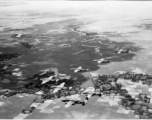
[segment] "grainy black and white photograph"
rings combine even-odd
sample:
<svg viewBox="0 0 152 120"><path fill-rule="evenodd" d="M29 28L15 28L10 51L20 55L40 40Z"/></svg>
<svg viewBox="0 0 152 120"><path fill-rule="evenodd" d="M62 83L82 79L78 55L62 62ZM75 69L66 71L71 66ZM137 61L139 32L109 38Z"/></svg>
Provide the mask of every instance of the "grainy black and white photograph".
<svg viewBox="0 0 152 120"><path fill-rule="evenodd" d="M0 119L83 119L135 119L152 119L152 1L126 1L122 0L116 1L112 0L90 1L85 0L79 1L33 0L1 0L0 3Z"/></svg>

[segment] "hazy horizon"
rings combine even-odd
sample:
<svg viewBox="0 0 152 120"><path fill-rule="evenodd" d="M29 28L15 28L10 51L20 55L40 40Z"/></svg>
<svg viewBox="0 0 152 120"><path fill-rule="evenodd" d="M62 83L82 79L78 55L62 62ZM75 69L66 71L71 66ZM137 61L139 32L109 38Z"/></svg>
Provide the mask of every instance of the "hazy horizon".
<svg viewBox="0 0 152 120"><path fill-rule="evenodd" d="M145 71L151 72L152 68L150 68L150 59L151 55L152 47L150 43L152 43L151 38L152 36L150 28L149 29L142 27L145 24L151 24L152 20L152 15L149 13L152 13L152 3L147 1L148 2L138 1L124 1L126 2L120 1L91 1L87 2L83 1L41 1L37 2L31 1L26 3L29 3L25 5L12 6L0 7L0 17L1 21L0 25L2 30L6 28L14 28L12 29L31 27L37 24L42 24L51 22L68 20L72 19L85 24L85 25L80 26L79 30L83 31L96 32L99 34L103 34L103 32L110 32L119 34L124 37L110 37L110 40L119 41L130 41L135 43L143 48L144 48L134 59L133 61L127 61L125 65L131 67L127 69L130 69L137 66L142 68L145 66L148 66L148 69L144 67ZM121 63L115 64L111 63L103 67L110 67L110 65L115 66L119 66L117 65ZM145 57L143 58L146 59L146 63L142 61L141 57Z"/></svg>

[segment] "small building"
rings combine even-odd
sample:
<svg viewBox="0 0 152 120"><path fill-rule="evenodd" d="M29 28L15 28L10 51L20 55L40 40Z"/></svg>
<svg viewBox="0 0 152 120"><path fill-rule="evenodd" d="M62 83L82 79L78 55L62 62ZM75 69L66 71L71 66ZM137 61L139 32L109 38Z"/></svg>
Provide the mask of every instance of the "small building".
<svg viewBox="0 0 152 120"><path fill-rule="evenodd" d="M43 91L39 91L34 94L41 95L45 93Z"/></svg>
<svg viewBox="0 0 152 120"><path fill-rule="evenodd" d="M99 74L97 73L90 72L91 79L92 78L98 78L99 76Z"/></svg>

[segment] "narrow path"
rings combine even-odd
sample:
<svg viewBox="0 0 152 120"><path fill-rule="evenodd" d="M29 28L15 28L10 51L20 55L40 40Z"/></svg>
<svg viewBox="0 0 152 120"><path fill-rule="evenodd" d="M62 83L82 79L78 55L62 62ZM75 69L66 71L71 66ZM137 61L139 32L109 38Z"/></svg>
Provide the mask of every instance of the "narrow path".
<svg viewBox="0 0 152 120"><path fill-rule="evenodd" d="M82 52L86 51L88 50L82 50L80 51L72 54L76 55Z"/></svg>

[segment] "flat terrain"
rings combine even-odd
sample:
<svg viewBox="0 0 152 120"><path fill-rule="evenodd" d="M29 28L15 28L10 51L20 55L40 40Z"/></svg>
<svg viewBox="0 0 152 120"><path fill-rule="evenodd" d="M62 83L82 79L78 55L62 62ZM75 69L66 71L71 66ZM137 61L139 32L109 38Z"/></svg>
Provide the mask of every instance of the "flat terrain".
<svg viewBox="0 0 152 120"><path fill-rule="evenodd" d="M74 67L83 66L81 67L86 68L90 71L94 71L99 69L98 63L94 62L93 60L107 57L111 57L112 63L121 62L131 60L141 48L137 46L130 42L117 42L111 41L107 38L98 36L95 34L89 33L85 34L77 31L74 27L79 26L80 23L77 25L76 21L62 21L64 22L49 23L41 25L37 25L32 28L28 29L23 29L15 30L13 29L2 32L1 35L5 41L4 45L0 49L3 54L17 53L21 54L19 57L13 58L7 62L13 63L13 66L9 66L7 70L13 71L15 68L19 68L22 73L22 76L13 76L11 75L5 76L1 79L7 79L11 82L1 82L0 88L5 89L22 89L22 87L27 81L29 77L37 73L41 70L53 67L58 68L59 72L69 75L75 79L75 83L81 82L81 87L86 88L89 86L94 86L91 80L89 80L89 76L87 72L82 74L78 73L73 73L70 69ZM135 118L132 114L128 115L117 113L118 107L117 105L111 107L108 101L104 103L99 99L106 99L104 98L92 97L86 106L77 105L66 107L66 105L59 100L55 100L53 103L48 101L49 102L44 103L44 107L39 107L31 114L24 118L31 119L67 119L80 118L80 116L85 119L90 118L94 119L101 118L109 119L118 118L124 119ZM5 105L5 110L3 109L1 110L3 114L0 118L18 118L17 113L19 116L21 112L21 108L23 109L24 105L28 106L33 99L26 96L21 98L21 103L17 102L19 98L15 97L10 97L9 101L13 103L13 107L8 104ZM128 54L115 54L114 51L120 47L125 48L129 48L132 52ZM18 38L13 35L10 31L14 31L17 33L21 31L26 34ZM62 26L63 32L59 33L53 32L57 30ZM23 42L28 43L31 47L24 46ZM30 32L36 29L34 33L30 34ZM18 108L16 104L23 107ZM47 32L53 28L52 32ZM109 64L101 64L105 66ZM3 103L7 103L5 99ZM5 35L6 33L10 33L6 36ZM15 111L11 112L14 108ZM70 26L74 24L76 26ZM8 108L13 108L11 109L6 109ZM24 101L25 98L26 104ZM5 115L9 114L9 116Z"/></svg>
<svg viewBox="0 0 152 120"><path fill-rule="evenodd" d="M13 97L8 98L3 102L1 102L1 105L2 109L0 110L1 116L1 118L6 119L18 118L31 119L79 119L135 119L135 115L131 112L132 111L126 110L126 114L125 112L121 112L121 113L118 111L122 111L120 107L120 104L115 104L117 100L116 98L105 96L99 97L95 96L90 98L88 102L85 106L79 105L80 104L68 106L64 103L59 99L51 100L47 100L38 107L32 112L33 113L25 116L27 117L19 117L19 116L21 113L22 109L23 109L30 105L36 96L26 95L27 94L23 94L21 95L17 95ZM134 92L143 93L149 94L149 88L152 88L152 86L149 87L145 85L141 85L137 83L138 84L125 84L126 88L130 88L130 93ZM86 97L82 95L81 94L81 99L83 99ZM134 86L136 87L131 87Z"/></svg>
<svg viewBox="0 0 152 120"><path fill-rule="evenodd" d="M152 74L152 66L151 62L152 54L152 23L151 25L152 18L150 13L152 12L152 5L149 3L136 2L126 3L100 2L92 3L91 1L87 3L73 2L74 3L68 2L55 2L51 3L47 2L30 2L27 4L20 5L15 2L14 5L10 4L5 4L0 6L0 21L1 19L0 28L0 89L22 90L25 83L29 82L28 78L42 70L49 68L58 68L59 73L64 73L71 76L75 84L81 83L81 87L94 86L91 80L90 80L88 72L95 72L102 74L117 74L117 71L131 71L134 69L139 68L146 73ZM135 117L131 112L127 111L124 113L120 113L119 105L117 105L114 99L106 97L91 97L85 106L77 105L72 105L68 107L64 103L59 100L49 101L51 100L46 101L29 115L25 116L21 116L21 111L32 103L31 102L38 96L23 94L19 95L16 95L9 98L0 99L0 118L3 119L21 118L30 119L134 119ZM148 86L141 85L133 86L128 84L129 88L133 87L132 91L136 91L146 93L150 93ZM120 47L124 48L128 48L132 51L128 54L114 54L113 51ZM111 63L105 64L99 64L93 60L102 58L109 57L111 58ZM80 73L74 73L69 69L80 66L90 71L86 72ZM14 70L18 70L15 73Z"/></svg>
<svg viewBox="0 0 152 120"><path fill-rule="evenodd" d="M76 21L71 20L69 21L57 22L53 23L49 23L41 25L37 25L32 28L28 29L20 29L14 30L16 29L7 30L1 33L1 38L5 39L1 42L1 46L0 50L3 54L18 53L21 55L15 58L10 59L9 62L15 64L7 69L12 70L18 67L23 74L23 75L19 77L13 76L7 76L3 78L11 80L7 84L3 82L0 86L1 87L6 89L9 88L15 89L15 87L19 86L26 82L27 78L37 73L41 70L46 69L52 67L58 68L60 73L64 73L72 76L77 78L77 81L83 82L87 80L80 74L76 74L69 70L72 68L81 66L84 68L89 69L89 71L94 71L100 69L97 63L92 60L108 57L112 58L112 63L119 62L127 61L132 59L135 55L141 48L134 45L134 43L128 42L118 42L110 41L108 38L102 37L89 33L87 33L91 35L82 35L82 32L77 33L77 30L73 31L71 30L80 24L76 23ZM113 52L119 47L128 48L133 52L126 54L118 55ZM13 35L17 33L22 32L26 34L18 38ZM64 31L63 33L54 33L54 31L58 31L56 30L60 29ZM23 42L31 45L30 48L22 44ZM47 32L51 30L49 29L53 29L52 32ZM30 33L35 30L37 30L31 34ZM12 31L16 32L13 34L12 33ZM104 67L107 64L103 64ZM8 34L6 37L6 33Z"/></svg>

